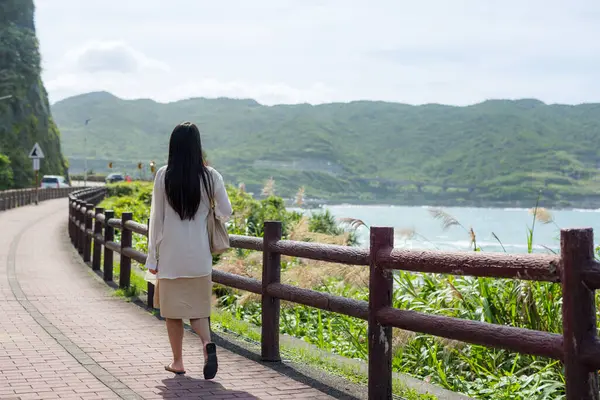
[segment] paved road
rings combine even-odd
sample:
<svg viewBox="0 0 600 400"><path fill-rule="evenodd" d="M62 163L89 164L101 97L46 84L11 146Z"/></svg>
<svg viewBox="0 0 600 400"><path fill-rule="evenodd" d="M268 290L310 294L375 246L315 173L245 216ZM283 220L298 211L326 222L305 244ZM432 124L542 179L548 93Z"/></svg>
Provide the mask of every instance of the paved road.
<svg viewBox="0 0 600 400"><path fill-rule="evenodd" d="M82 264L70 245L66 232L67 200L59 199L0 213L0 348L0 399L154 399L173 398L196 399L292 399L296 398L331 399L323 393L291 379L265 366L220 348L220 372L214 381L202 380L201 348L199 338L187 331L184 342L188 376L175 378L163 370L163 366L171 357L164 323L138 307L113 296L109 288L90 274L90 269Z"/></svg>

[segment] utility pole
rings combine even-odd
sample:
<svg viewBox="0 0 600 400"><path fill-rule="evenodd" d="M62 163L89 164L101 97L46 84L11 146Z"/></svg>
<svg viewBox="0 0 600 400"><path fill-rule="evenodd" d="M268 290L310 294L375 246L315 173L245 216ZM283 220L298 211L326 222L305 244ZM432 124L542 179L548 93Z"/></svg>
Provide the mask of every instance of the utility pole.
<svg viewBox="0 0 600 400"><path fill-rule="evenodd" d="M87 128L85 128L84 131L84 187L87 187L87 175L88 171L87 160ZM89 122L92 118L88 118L85 122L85 126L87 127Z"/></svg>

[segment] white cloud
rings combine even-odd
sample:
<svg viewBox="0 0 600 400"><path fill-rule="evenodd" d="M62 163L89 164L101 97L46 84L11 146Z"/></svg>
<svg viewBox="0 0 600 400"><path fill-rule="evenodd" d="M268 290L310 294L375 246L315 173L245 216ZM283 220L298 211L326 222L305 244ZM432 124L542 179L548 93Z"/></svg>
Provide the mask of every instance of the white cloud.
<svg viewBox="0 0 600 400"><path fill-rule="evenodd" d="M148 97L161 101L198 96L252 97L265 104L280 103L344 101L360 99L376 99L414 103L438 102L454 104L467 104L491 98L537 97L544 101L573 103L597 101L600 87L600 43L594 39L600 34L600 2L593 0L539 0L494 2L477 0L422 0L417 2L408 0L257 0L250 2L243 0L174 0L168 4L162 0L107 0L103 1L55 0L38 0L37 22L45 68L44 76L52 100L91 90L107 90L125 98Z"/></svg>
<svg viewBox="0 0 600 400"><path fill-rule="evenodd" d="M154 71L168 72L170 67L165 63L151 58L136 50L125 43L117 41L91 41L82 46L69 51L65 55L64 59L61 62L60 68L64 71L73 71L92 74L97 73L111 72L128 73L136 73Z"/></svg>

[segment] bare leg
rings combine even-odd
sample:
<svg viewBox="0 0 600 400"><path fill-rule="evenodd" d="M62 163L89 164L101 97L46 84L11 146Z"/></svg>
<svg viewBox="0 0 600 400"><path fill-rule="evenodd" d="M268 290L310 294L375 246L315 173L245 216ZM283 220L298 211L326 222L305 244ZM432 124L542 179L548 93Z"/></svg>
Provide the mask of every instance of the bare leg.
<svg viewBox="0 0 600 400"><path fill-rule="evenodd" d="M209 318L202 318L200 319L196 319L190 320L193 329L200 337L203 344L203 350L205 363L203 369L204 379L212 379L215 377L218 370L218 363L215 344L211 342L210 327Z"/></svg>
<svg viewBox="0 0 600 400"><path fill-rule="evenodd" d="M198 319L193 319L189 321L193 329L199 336L202 342L203 346L204 359L206 363L207 358L206 345L211 342L210 326L208 318L202 318Z"/></svg>
<svg viewBox="0 0 600 400"><path fill-rule="evenodd" d="M184 369L183 361L182 356L182 346L183 342L184 330L183 321L180 319L166 319L166 322L169 339L172 350L173 356L173 361L170 367L176 370L183 371Z"/></svg>

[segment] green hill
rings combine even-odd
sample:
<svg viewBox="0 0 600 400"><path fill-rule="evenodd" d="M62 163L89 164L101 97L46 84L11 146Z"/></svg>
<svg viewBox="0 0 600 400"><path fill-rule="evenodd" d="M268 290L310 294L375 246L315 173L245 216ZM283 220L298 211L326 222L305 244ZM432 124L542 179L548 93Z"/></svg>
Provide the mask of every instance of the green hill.
<svg viewBox="0 0 600 400"><path fill-rule="evenodd" d="M0 98L5 98L0 100L0 190L13 187L25 187L33 185L32 161L27 156L36 141L40 144L46 157L41 164L41 173L62 174L66 171L66 163L61 153L59 132L51 117L47 94L40 77L40 57L34 24L34 6L32 0L3 0L0 4Z"/></svg>
<svg viewBox="0 0 600 400"><path fill-rule="evenodd" d="M337 201L403 203L489 204L494 202L510 204L531 203L541 189L547 202L559 205L594 205L600 186L597 182L597 168L600 162L600 104L568 105L548 105L536 100L493 100L466 107L435 105L412 106L403 104L363 101L317 105L291 105L263 106L252 100L216 99L195 98L164 104L148 100L123 100L102 91L78 96L55 103L53 113L63 135L63 147L73 166L81 168L85 134L88 138L88 158L98 160L90 165L97 170L104 168L109 160L124 168L127 163L165 160L169 135L175 124L189 119L201 127L210 162L220 169L229 181L245 183L250 190L258 191L267 178L274 177L279 195L292 196L299 186L305 186L307 196ZM83 125L86 118L92 118L88 126Z"/></svg>

